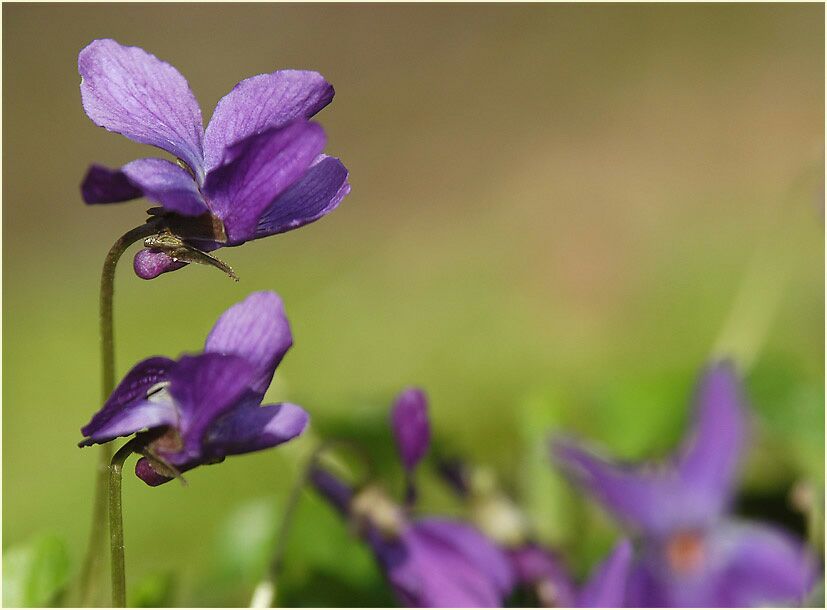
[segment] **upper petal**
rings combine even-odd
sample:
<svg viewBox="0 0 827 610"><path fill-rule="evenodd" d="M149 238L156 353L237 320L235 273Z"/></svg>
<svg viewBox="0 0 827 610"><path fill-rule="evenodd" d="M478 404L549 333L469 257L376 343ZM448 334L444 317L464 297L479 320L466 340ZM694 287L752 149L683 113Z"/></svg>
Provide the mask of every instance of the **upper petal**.
<svg viewBox="0 0 827 610"><path fill-rule="evenodd" d="M273 202L295 182L305 174L324 147L326 139L323 130L319 125L302 120L298 120L285 127L273 129L251 136L227 149L225 155L233 160L208 173L204 190L214 213L223 220L231 244L241 243L253 237L260 219Z"/></svg>
<svg viewBox="0 0 827 610"><path fill-rule="evenodd" d="M168 151L188 164L201 179L204 175L202 146L203 128L200 108L184 77L172 66L140 48L123 46L111 39L101 39L92 42L79 53L78 70L83 79L80 86L84 110L92 121L108 130L120 133L137 142L153 145Z"/></svg>
<svg viewBox="0 0 827 610"><path fill-rule="evenodd" d="M717 512L723 511L731 496L745 437L745 415L740 384L731 362L722 362L710 366L702 376L698 385L695 407L693 431L684 446L678 459L678 468L685 485L694 487L698 494L702 494L718 505Z"/></svg>
<svg viewBox="0 0 827 610"><path fill-rule="evenodd" d="M186 216L200 216L208 211L194 179L186 170L168 160L156 158L141 158L126 164L121 170L131 183L139 187L146 197L160 204L165 208L173 212Z"/></svg>
<svg viewBox="0 0 827 610"><path fill-rule="evenodd" d="M430 428L427 410L427 398L424 392L418 388L406 388L397 397L391 413L391 424L400 458L406 470L411 471L427 452L430 440Z"/></svg>
<svg viewBox="0 0 827 610"><path fill-rule="evenodd" d="M161 420L166 421L170 416L169 410L158 405L156 409L146 403L147 393L153 386L168 379L169 374L176 362L164 357L153 357L139 363L129 371L107 400L103 407L93 417L90 422L81 429L81 433L88 438L80 444L85 445L106 442L118 436L128 435L143 429L159 425ZM172 415L173 422L175 418L173 410Z"/></svg>
<svg viewBox="0 0 827 610"><path fill-rule="evenodd" d="M276 368L292 344L292 336L282 301L274 292L264 291L251 294L243 301L234 305L222 314L208 335L205 345L205 352L234 355L243 357L255 367L256 373L251 385L254 391L263 396L269 386Z"/></svg>
<svg viewBox="0 0 827 610"><path fill-rule="evenodd" d="M288 403L260 406L256 400L233 410L216 421L208 430L205 440L209 454L215 457L223 457L227 455L240 454L265 449L287 442L303 433L309 421L309 415L299 406Z"/></svg>
<svg viewBox="0 0 827 610"><path fill-rule="evenodd" d="M256 374L254 367L245 359L234 355L207 353L196 356L183 356L169 375L169 392L175 400L180 412L179 430L183 441L183 449L171 459L175 465L202 459L204 439L209 428L223 415L241 404L251 391L250 385Z"/></svg>
<svg viewBox="0 0 827 610"><path fill-rule="evenodd" d="M333 211L350 191L347 169L338 159L324 155L320 155L304 176L297 181L275 200L259 219L255 232L255 238L281 233L298 228L315 221Z"/></svg>
<svg viewBox="0 0 827 610"><path fill-rule="evenodd" d="M81 184L81 192L84 202L88 204L96 204L120 202L131 200L143 196L143 192L129 181L126 175L119 169L114 170L98 165L93 164L89 168Z"/></svg>
<svg viewBox="0 0 827 610"><path fill-rule="evenodd" d="M282 70L269 74L261 74L241 81L218 103L205 133L204 144L206 170L210 171L227 160L223 160L225 148L244 139L268 129L282 127L299 118L309 119L331 101L334 95L333 87L317 72L296 70Z"/></svg>
<svg viewBox="0 0 827 610"><path fill-rule="evenodd" d="M607 607L624 607L627 584L631 567L632 557L632 546L629 540L623 540L618 543L611 553L595 570L590 578L581 591L578 597L578 607L592 607L596 608Z"/></svg>

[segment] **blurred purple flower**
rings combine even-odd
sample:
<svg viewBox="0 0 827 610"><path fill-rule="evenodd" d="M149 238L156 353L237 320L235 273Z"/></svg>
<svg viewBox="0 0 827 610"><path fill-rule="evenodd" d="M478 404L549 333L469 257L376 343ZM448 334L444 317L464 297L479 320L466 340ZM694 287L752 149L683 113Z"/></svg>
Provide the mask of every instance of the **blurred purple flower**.
<svg viewBox="0 0 827 610"><path fill-rule="evenodd" d="M321 154L327 139L320 125L307 121L331 101L335 90L318 72L287 70L254 76L238 83L217 105L207 129L203 128L200 108L184 77L172 66L137 47L125 47L110 39L94 40L78 56L83 108L95 124L144 144L154 145L176 156L178 163L158 158L137 159L116 170L93 165L82 182L82 195L87 204L119 202L144 196L162 205L149 212L162 217L168 229L187 244L204 252L295 229L316 220L333 210L349 192L348 171L338 159ZM173 253L156 249L144 249L135 256L135 272L147 280L185 265Z"/></svg>
<svg viewBox="0 0 827 610"><path fill-rule="evenodd" d="M585 488L619 519L642 535L642 552L630 575L626 603L633 606L747 606L801 602L812 586L815 578L815 561L804 545L786 533L768 525L740 521L728 515L734 492L734 482L744 442L746 424L740 385L733 368L727 362L712 365L703 375L698 386L694 428L677 453L663 466L637 466L615 464L595 456L572 441L559 439L553 443L553 456L581 486Z"/></svg>
<svg viewBox="0 0 827 610"><path fill-rule="evenodd" d="M306 427L309 415L300 407L287 403L261 406L261 402L279 363L292 344L292 337L281 299L274 292L257 292L231 307L220 317L207 337L204 352L193 356L184 355L176 361L163 357L153 357L139 363L126 375L102 408L81 431L85 438L79 446L87 446L138 433L144 435L143 456L136 465L136 474L149 485L155 486L199 465L222 461L227 456L255 451L278 445L300 435Z"/></svg>
<svg viewBox="0 0 827 610"><path fill-rule="evenodd" d="M427 410L428 406L426 394L420 388L405 388L396 399L391 414L391 425L401 461L406 471L411 472L428 451L430 440L430 427Z"/></svg>
<svg viewBox="0 0 827 610"><path fill-rule="evenodd" d="M624 607L632 558L632 544L624 538L615 547L608 556L593 572L591 576L577 594L577 607L586 608L611 608Z"/></svg>
<svg viewBox="0 0 827 610"><path fill-rule="evenodd" d="M507 549L508 556L514 568L517 583L534 593L541 607L574 607L577 595L574 583L564 564L556 554L533 542L529 542L512 549Z"/></svg>
<svg viewBox="0 0 827 610"><path fill-rule="evenodd" d="M457 521L439 518L411 519L404 508L395 503L375 486L370 485L356 491L327 470L317 466L311 472L311 480L316 489L348 519L371 548L381 569L400 603L408 607L500 607L513 587L513 573L508 559L492 542L470 525Z"/></svg>

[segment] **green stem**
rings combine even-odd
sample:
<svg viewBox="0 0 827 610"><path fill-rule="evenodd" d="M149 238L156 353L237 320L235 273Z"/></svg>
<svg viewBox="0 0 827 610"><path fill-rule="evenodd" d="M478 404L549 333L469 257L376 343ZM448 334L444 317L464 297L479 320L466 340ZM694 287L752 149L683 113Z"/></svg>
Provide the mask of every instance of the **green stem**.
<svg viewBox="0 0 827 610"><path fill-rule="evenodd" d="M110 249L103 264L100 286L100 338L102 373L102 403L106 401L114 388L115 379L113 302L115 273L118 261L129 246L138 241L159 231L159 223L151 219L145 224L130 230L117 240ZM95 603L100 586L106 536L106 518L107 485L112 448L108 443L100 447L96 469L96 479L91 530L80 578L80 606L90 606Z"/></svg>
<svg viewBox="0 0 827 610"><path fill-rule="evenodd" d="M109 521L111 565L112 607L126 607L126 589L122 500L121 486L122 482L122 471L125 460L132 454L135 447L139 442L138 438L133 438L119 449L112 458L109 468Z"/></svg>

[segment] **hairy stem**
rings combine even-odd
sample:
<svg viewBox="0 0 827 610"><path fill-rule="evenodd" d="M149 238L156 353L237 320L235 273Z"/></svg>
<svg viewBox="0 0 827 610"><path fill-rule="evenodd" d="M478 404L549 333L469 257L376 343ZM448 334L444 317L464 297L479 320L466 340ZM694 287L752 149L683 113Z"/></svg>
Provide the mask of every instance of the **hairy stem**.
<svg viewBox="0 0 827 610"><path fill-rule="evenodd" d="M122 495L121 491L122 471L125 460L132 454L139 440L134 438L119 449L112 458L109 468L109 502L109 525L111 560L111 585L112 597L111 602L113 607L126 607L126 590L124 540L122 509Z"/></svg>
<svg viewBox="0 0 827 610"><path fill-rule="evenodd" d="M130 245L159 231L159 223L151 219L145 224L130 230L118 239L109 250L104 262L101 276L99 305L100 309L100 336L102 379L102 404L114 390L115 380L113 302L115 273L118 261ZM91 530L80 578L80 605L89 606L95 603L101 582L106 534L106 516L107 486L112 450L111 445L105 444L100 447L96 471L96 479Z"/></svg>

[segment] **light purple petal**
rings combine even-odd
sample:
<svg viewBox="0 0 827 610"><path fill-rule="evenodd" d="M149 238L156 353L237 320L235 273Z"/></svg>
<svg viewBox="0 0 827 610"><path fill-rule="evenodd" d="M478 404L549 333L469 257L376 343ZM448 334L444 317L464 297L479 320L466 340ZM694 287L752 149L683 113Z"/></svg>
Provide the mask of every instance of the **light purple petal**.
<svg viewBox="0 0 827 610"><path fill-rule="evenodd" d="M173 212L186 216L198 216L208 212L206 205L192 176L184 169L168 160L155 158L143 158L128 163L121 170L131 183L139 187L147 198L161 204L165 208Z"/></svg>
<svg viewBox="0 0 827 610"><path fill-rule="evenodd" d="M507 551L514 570L517 581L522 585L534 588L540 603L544 607L574 607L576 594L574 584L562 561L553 553L535 544L527 544L520 547Z"/></svg>
<svg viewBox="0 0 827 610"><path fill-rule="evenodd" d="M324 155L320 155L305 175L296 182L274 201L261 217L255 231L255 238L281 233L298 228L315 221L333 211L350 191L347 169L338 159Z"/></svg>
<svg viewBox="0 0 827 610"><path fill-rule="evenodd" d="M406 388L397 396L391 415L391 424L400 458L406 470L411 472L428 451L430 440L430 427L427 410L428 404L426 394L420 388Z"/></svg>
<svg viewBox="0 0 827 610"><path fill-rule="evenodd" d="M257 373L252 365L239 356L208 353L196 356L183 356L169 375L169 392L175 400L180 412L180 422L178 426L183 442L183 449L174 455L164 454L175 466L199 459L203 454L203 441L208 430L221 416L240 405L251 390L249 385Z"/></svg>
<svg viewBox="0 0 827 610"><path fill-rule="evenodd" d="M515 584L516 577L513 567L504 552L478 530L469 524L457 521L433 517L422 519L416 522L415 527L420 534L426 534L453 548L460 554L466 557L491 582L496 586L503 598L512 590Z"/></svg>
<svg viewBox="0 0 827 610"><path fill-rule="evenodd" d="M322 128L317 124L299 120L283 128L270 130L250 137L230 147L228 152L234 160L211 172L206 179L204 190L214 214L224 221L230 245L236 245L252 238L261 217L276 199L305 174L324 147L326 139Z"/></svg>
<svg viewBox="0 0 827 610"><path fill-rule="evenodd" d="M146 248L138 251L133 260L133 268L137 276L143 279L148 280L153 279L164 273L176 270L184 267L187 263L176 261L166 253L161 251Z"/></svg>
<svg viewBox="0 0 827 610"><path fill-rule="evenodd" d="M101 409L96 413L88 424L81 429L81 433L89 438L82 442L81 446L104 442L116 437L129 434L154 426L163 409L151 409L144 404L148 390L159 383L167 380L170 372L175 365L174 361L164 357L152 357L141 362L131 369L117 386ZM132 410L137 408L148 415L144 422L132 415Z"/></svg>
<svg viewBox="0 0 827 610"><path fill-rule="evenodd" d="M622 540L612 551L608 558L598 566L578 596L578 607L596 608L607 607L624 607L627 583L631 567L632 557L632 544L627 540Z"/></svg>
<svg viewBox="0 0 827 610"><path fill-rule="evenodd" d="M717 513L723 512L729 501L733 491L733 484L744 442L745 430L745 417L740 384L732 365L728 363L719 363L709 367L700 380L697 391L694 416L695 421L691 437L685 444L678 461L678 468L685 485L694 487L697 493L705 495L711 501L718 505Z"/></svg>
<svg viewBox="0 0 827 610"><path fill-rule="evenodd" d="M261 74L241 81L218 103L205 133L204 143L205 153L205 164L207 172L231 160L224 156L226 148L248 137L272 128L280 128L297 119L309 119L331 101L334 95L333 87L317 72L294 70L283 70L268 74Z"/></svg>
<svg viewBox="0 0 827 610"><path fill-rule="evenodd" d="M208 452L211 456L220 457L265 449L284 443L302 434L307 426L310 417L301 407L289 403L261 406L254 401L232 411L215 422L208 431L205 440Z"/></svg>
<svg viewBox="0 0 827 610"><path fill-rule="evenodd" d="M292 336L282 301L276 293L264 291L251 294L243 301L234 305L224 312L213 327L207 338L204 352L236 355L244 358L254 366L257 372L251 386L262 397L269 386L276 368L292 344Z"/></svg>
<svg viewBox="0 0 827 610"><path fill-rule="evenodd" d="M184 77L172 66L140 48L123 46L111 39L101 39L92 42L79 53L78 69L82 79L80 88L84 110L96 125L121 134L137 142L156 146L169 152L185 162L203 179L203 155L202 150L203 128L200 108Z"/></svg>
<svg viewBox="0 0 827 610"><path fill-rule="evenodd" d="M90 165L81 185L81 192L84 202L88 204L98 204L122 202L138 198L143 196L143 192L129 181L125 174L120 170L115 170L97 165Z"/></svg>

